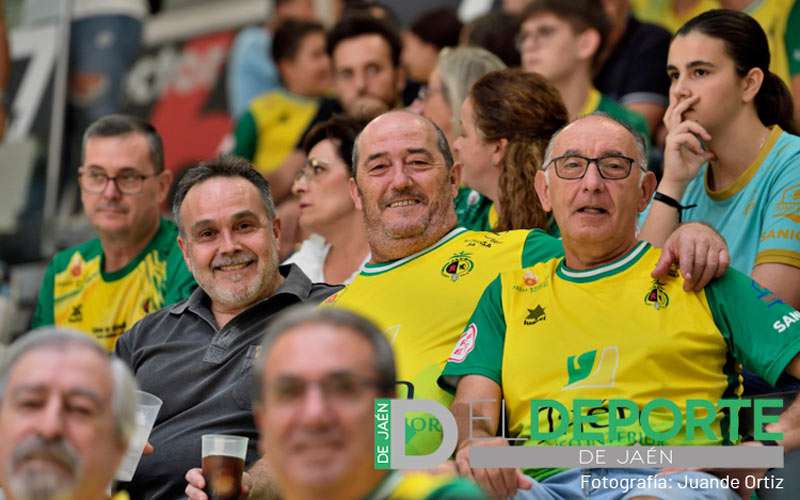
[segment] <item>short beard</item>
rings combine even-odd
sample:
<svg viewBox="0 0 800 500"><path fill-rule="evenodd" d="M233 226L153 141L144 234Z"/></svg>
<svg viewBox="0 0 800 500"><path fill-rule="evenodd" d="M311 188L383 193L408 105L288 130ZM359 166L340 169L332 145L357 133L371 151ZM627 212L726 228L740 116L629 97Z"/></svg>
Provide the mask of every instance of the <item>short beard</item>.
<svg viewBox="0 0 800 500"><path fill-rule="evenodd" d="M9 490L17 500L53 500L70 498L76 486L80 468L80 459L76 450L64 440L48 441L38 436L32 436L19 445L13 453L7 476L9 480ZM56 465L49 467L19 465L33 456L48 456L64 468L63 472L55 470Z"/></svg>

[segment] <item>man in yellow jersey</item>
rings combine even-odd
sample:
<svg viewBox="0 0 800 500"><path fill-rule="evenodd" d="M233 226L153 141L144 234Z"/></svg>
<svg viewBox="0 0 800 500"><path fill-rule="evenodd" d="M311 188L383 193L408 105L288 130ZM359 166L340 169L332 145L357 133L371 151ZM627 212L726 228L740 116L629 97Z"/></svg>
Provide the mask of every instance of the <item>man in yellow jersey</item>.
<svg viewBox="0 0 800 500"><path fill-rule="evenodd" d="M372 258L349 286L328 300L337 306L352 309L375 321L390 339L396 352L399 378L414 383L416 399L436 400L447 406L452 400L450 395L437 387L436 381L483 288L501 271L521 268L524 262L532 262L561 251L561 242L540 230L521 230L498 233L470 231L457 227L453 199L460 184L460 165L454 165L444 134L424 117L405 111L393 111L375 118L361 133L355 144L351 188L355 204L363 211ZM666 245L665 257L677 258L679 248L688 250L696 240L702 268L689 270L696 260L681 252L681 261L686 263L686 271L699 281L707 280L716 272L723 241L703 225L683 226ZM416 415L407 422L407 454L426 454L436 449L442 439L438 420ZM669 267L665 259L659 268L663 275Z"/></svg>
<svg viewBox="0 0 800 500"><path fill-rule="evenodd" d="M372 323L349 311L326 308L321 309L306 305L297 307L283 314L267 328L255 368L254 380L256 384L254 407L257 426L261 435L260 448L274 475L275 483L281 497L288 500L308 498L345 499L365 498L386 499L481 499L486 497L477 486L464 479L451 476L378 470L374 466L374 450L373 411L376 398L395 398L395 364L392 349L382 332Z"/></svg>
<svg viewBox="0 0 800 500"><path fill-rule="evenodd" d="M32 326L37 327L53 324L82 331L112 351L119 336L147 314L187 298L196 285L185 265L176 240L179 231L173 222L161 217L160 206L167 196L172 180L172 173L164 168L164 156L161 138L151 125L135 117L122 115L109 115L98 120L87 129L83 142L83 164L78 170L81 198L85 213L99 237L57 253L48 266L41 287Z"/></svg>
<svg viewBox="0 0 800 500"><path fill-rule="evenodd" d="M0 365L0 487L7 500L37 499L100 500L109 498L106 491L127 448L129 440L135 429L136 383L129 369L118 359L109 357L104 349L81 333L57 327L34 331L12 344Z"/></svg>
<svg viewBox="0 0 800 500"><path fill-rule="evenodd" d="M474 440L497 435L504 400L509 433L529 446L555 446L655 444L672 446L732 444L739 440L738 429L728 429L726 412L712 405L708 411L709 434L696 435L685 429L654 443L642 420L631 419L615 432L608 413L618 414L611 402L624 400L631 404L622 410L628 416L659 398L667 398L676 411L653 410L648 419L654 429L673 428L674 415L688 416L690 403L703 400L715 406L721 398L736 398L741 392L739 361L773 383L784 373L800 377L800 314L734 269L697 292L684 291L684 279L675 272L655 279L650 274L662 251L636 239L637 214L646 208L656 186L655 176L646 170L644 146L636 134L620 122L605 115L592 115L573 122L555 135L546 152L543 171L537 173L536 188L545 210L552 210L562 232L564 256L556 254L522 269L503 272L486 288L438 383L455 394L454 411L473 401L472 433L464 420L455 460L460 472L475 479L494 494L540 499L582 497L590 492L602 499L643 496L665 498L738 498L731 489L703 481L706 472L694 471L668 475L663 486L655 483L623 490L603 481L597 490L595 479L601 475L639 485L654 472L650 469L525 469L470 469L470 450L476 446L506 446L505 439ZM532 401L553 400L567 409L558 416L543 410L531 421ZM785 412L776 430L797 429L799 404ZM592 422L593 438L585 437L583 424L578 424L587 414L598 417ZM799 436L788 433L780 444L790 449L800 444ZM578 400L595 402L575 414L572 407ZM698 488L679 488L690 479Z"/></svg>

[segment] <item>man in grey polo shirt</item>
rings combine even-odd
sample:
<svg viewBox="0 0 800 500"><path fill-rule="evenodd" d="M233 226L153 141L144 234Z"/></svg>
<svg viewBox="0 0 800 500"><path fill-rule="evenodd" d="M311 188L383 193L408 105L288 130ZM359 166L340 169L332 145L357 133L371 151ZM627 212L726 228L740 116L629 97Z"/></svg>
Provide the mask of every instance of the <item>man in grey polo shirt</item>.
<svg viewBox="0 0 800 500"><path fill-rule="evenodd" d="M295 303L320 301L340 288L311 283L297 266L278 266L278 241L280 229L266 181L244 160L229 157L202 163L183 176L176 190L173 211L180 231L178 239L185 260L199 287L187 300L145 317L117 341L116 354L130 365L142 389L160 397L164 402L150 437L156 453L143 457L132 483L124 486L133 498L170 499L184 496L186 471L201 464L201 435L207 433L234 434L250 438L246 464L250 465L257 460L258 436L252 414L250 399L250 370L264 331L275 313Z"/></svg>

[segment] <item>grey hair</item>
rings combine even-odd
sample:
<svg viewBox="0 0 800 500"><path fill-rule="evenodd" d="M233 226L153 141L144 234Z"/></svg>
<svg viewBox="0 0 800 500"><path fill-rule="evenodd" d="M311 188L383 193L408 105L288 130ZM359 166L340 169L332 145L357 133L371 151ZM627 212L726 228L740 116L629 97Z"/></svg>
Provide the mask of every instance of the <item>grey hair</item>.
<svg viewBox="0 0 800 500"><path fill-rule="evenodd" d="M96 342L82 333L62 327L47 327L34 330L26 334L9 346L7 350L0 360L0 402L4 399L11 372L18 361L27 354L38 350L47 349L63 350L69 347L87 349L109 360L112 378L112 409L114 420L114 433L119 442L126 445L136 429L137 383L131 371L123 361L109 354Z"/></svg>
<svg viewBox="0 0 800 500"><path fill-rule="evenodd" d="M634 158L639 164L641 170L647 171L648 167L648 162L647 149L644 137L634 130L630 125L614 117L602 112L595 112L576 119L558 129L552 136L546 148L543 162L542 163L542 169L546 168L552 160L552 150L556 140L562 131L576 122L589 117L601 117L609 120L617 124L626 130L633 137L636 148L636 154L639 158Z"/></svg>
<svg viewBox="0 0 800 500"><path fill-rule="evenodd" d="M185 232L180 222L180 208L186 196L192 187L212 178L219 177L235 178L240 177L248 181L257 188L264 205L265 210L270 221L274 220L276 216L275 206L272 197L268 181L255 169L251 163L242 158L234 156L224 156L216 159L200 162L197 166L187 169L180 178L175 189L172 206L172 211L175 222L179 229L181 234L185 236Z"/></svg>
<svg viewBox="0 0 800 500"><path fill-rule="evenodd" d="M506 65L497 56L485 49L478 47L445 47L439 52L437 65L442 83L443 94L451 109L451 124L455 133L460 133L460 109L474 83L485 75L493 71L505 69Z"/></svg>
<svg viewBox="0 0 800 500"><path fill-rule="evenodd" d="M382 396L394 396L396 380L396 368L394 354L387 338L374 323L355 313L347 310L316 306L307 304L299 304L291 307L282 312L267 328L261 345L259 357L253 366L253 398L255 402L260 402L262 394L262 382L265 362L269 357L269 353L278 339L299 326L319 324L345 329L356 334L368 342L372 348L374 367L377 374L378 388Z"/></svg>
<svg viewBox="0 0 800 500"><path fill-rule="evenodd" d="M121 114L112 114L100 118L91 124L84 133L82 141L82 154L85 153L86 144L89 139L96 137L106 138L111 137L117 137L137 133L143 135L147 141L149 148L150 158L154 168L154 173L158 174L164 171L164 155L163 142L155 127L140 118L134 116Z"/></svg>
<svg viewBox="0 0 800 500"><path fill-rule="evenodd" d="M455 163L446 137L443 131L434 122L423 116L413 112L404 110L392 110L378 116L367 124L356 137L353 146L351 167L351 175L355 180L358 167L359 144L360 139L364 132L373 122L390 113L405 113L421 120L435 130L437 150L442 154L446 168L449 171Z"/></svg>

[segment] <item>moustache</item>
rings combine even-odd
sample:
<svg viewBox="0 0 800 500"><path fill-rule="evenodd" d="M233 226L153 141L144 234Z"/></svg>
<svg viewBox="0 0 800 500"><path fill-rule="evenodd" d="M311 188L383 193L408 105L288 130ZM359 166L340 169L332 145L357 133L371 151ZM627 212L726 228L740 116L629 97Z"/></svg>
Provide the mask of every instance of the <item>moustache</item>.
<svg viewBox="0 0 800 500"><path fill-rule="evenodd" d="M393 190L386 196L381 201L383 207L388 207L390 204L400 200L411 198L419 201L422 203L427 203L428 199L426 195L415 187L409 186Z"/></svg>
<svg viewBox="0 0 800 500"><path fill-rule="evenodd" d="M80 456L73 446L64 440L60 438L56 440L49 440L37 435L28 438L18 445L14 450L11 459L12 467L17 468L27 461L34 459L44 460L56 463L60 465L72 475L76 475L80 464Z"/></svg>
<svg viewBox="0 0 800 500"><path fill-rule="evenodd" d="M227 266L250 263L256 260L256 256L252 252L238 251L232 254L225 254L217 256L212 262L212 267L217 268Z"/></svg>

